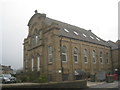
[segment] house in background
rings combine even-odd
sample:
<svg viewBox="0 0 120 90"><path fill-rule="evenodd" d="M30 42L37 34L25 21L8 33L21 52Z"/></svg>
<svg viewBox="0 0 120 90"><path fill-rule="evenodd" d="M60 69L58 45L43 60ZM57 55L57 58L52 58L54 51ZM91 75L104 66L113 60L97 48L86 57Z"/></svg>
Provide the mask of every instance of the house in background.
<svg viewBox="0 0 120 90"><path fill-rule="evenodd" d="M112 60L113 68L113 72L114 72L120 68L120 63L119 65L120 61L120 57L119 59L120 51L120 47L119 49L120 45L120 40L119 40L115 42L109 41L108 42L111 47L111 53L112 51L111 55L112 53L112 58L111 56Z"/></svg>
<svg viewBox="0 0 120 90"><path fill-rule="evenodd" d="M0 70L1 72L0 73L5 74L15 74L15 71L10 67L12 66L8 66L2 65L0 63Z"/></svg>
<svg viewBox="0 0 120 90"><path fill-rule="evenodd" d="M48 78L50 81L75 80L75 77L81 74L82 71L92 74L94 74L99 71L112 72L111 49L111 48L108 42L95 35L91 30L86 30L82 28L62 22L46 17L46 14L42 14L37 12L37 9L34 14L31 18L28 23L28 33L29 31L27 38L24 39L24 44L23 42L24 48L24 59L23 63L24 67L24 71L27 72L29 71L34 73L35 71L40 72L40 74L44 73L47 74Z"/></svg>

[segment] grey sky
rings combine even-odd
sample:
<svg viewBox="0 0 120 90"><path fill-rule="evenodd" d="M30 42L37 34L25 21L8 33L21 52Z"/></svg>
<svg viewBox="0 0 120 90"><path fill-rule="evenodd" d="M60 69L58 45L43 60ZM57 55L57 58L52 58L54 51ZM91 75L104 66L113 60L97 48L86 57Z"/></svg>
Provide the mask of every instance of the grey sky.
<svg viewBox="0 0 120 90"><path fill-rule="evenodd" d="M94 34L105 40L108 40L117 41L118 37L118 1L120 0L0 0L1 3L0 7L2 7L1 12L0 18L1 20L0 25L2 25L0 28L2 31L2 40L0 40L0 50L2 46L2 53L0 51L0 55L2 54L2 63L6 65L11 65L13 68L18 69L22 67L23 59L23 42L24 38L26 38L28 33L28 29L27 24L29 20L34 13L34 10L37 9L39 13L43 13L47 14L47 18L48 17L61 21L80 27L89 30L87 29L91 29ZM1 31L0 32L0 37L1 35Z"/></svg>

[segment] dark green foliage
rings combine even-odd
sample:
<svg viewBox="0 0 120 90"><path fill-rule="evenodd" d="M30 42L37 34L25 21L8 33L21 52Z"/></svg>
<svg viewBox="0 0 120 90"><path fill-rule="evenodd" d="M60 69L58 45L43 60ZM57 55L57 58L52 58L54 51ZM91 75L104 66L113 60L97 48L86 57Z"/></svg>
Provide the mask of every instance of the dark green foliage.
<svg viewBox="0 0 120 90"><path fill-rule="evenodd" d="M16 74L17 82L29 82L40 83L44 83L48 82L47 77L47 75L45 74L40 74L40 72L21 72L23 73Z"/></svg>
<svg viewBox="0 0 120 90"><path fill-rule="evenodd" d="M48 82L48 80L46 74L42 74L34 81L40 83L44 83Z"/></svg>

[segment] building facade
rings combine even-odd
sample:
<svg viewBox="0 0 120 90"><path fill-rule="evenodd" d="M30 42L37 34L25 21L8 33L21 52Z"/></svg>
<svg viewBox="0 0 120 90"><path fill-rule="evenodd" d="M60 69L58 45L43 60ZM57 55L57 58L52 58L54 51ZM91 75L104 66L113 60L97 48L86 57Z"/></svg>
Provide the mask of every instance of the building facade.
<svg viewBox="0 0 120 90"><path fill-rule="evenodd" d="M12 66L8 66L2 65L0 63L0 75L1 73L4 74L15 74L15 71L10 67Z"/></svg>
<svg viewBox="0 0 120 90"><path fill-rule="evenodd" d="M112 68L111 53L111 48L109 44L105 41L93 34L91 30L87 30L65 23L55 20L49 18L44 14L38 13L36 10L35 13L31 18L28 23L28 33L29 31L27 38L24 39L24 62L23 60L24 67L24 71L28 72L29 71L33 71L31 72L37 71L41 73L39 74L45 73L47 74L50 81L73 80L74 80L75 75L79 75L80 73L78 72L83 71L92 74L94 74L99 71L102 71L111 72Z"/></svg>
<svg viewBox="0 0 120 90"><path fill-rule="evenodd" d="M120 69L120 63L119 65L120 61L120 57L119 59L120 51L120 40L119 40L115 42L109 41L108 42L111 47L112 57L113 64L112 62L113 66L113 72L115 72L115 71Z"/></svg>

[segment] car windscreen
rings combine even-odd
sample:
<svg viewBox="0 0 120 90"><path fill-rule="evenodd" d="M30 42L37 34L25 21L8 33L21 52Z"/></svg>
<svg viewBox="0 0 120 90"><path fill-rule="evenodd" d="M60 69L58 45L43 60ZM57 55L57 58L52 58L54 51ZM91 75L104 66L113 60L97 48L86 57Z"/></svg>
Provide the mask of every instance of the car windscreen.
<svg viewBox="0 0 120 90"><path fill-rule="evenodd" d="M9 74L4 74L4 77L11 77L11 75Z"/></svg>
<svg viewBox="0 0 120 90"><path fill-rule="evenodd" d="M2 73L0 76L1 77L3 77Z"/></svg>

